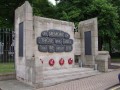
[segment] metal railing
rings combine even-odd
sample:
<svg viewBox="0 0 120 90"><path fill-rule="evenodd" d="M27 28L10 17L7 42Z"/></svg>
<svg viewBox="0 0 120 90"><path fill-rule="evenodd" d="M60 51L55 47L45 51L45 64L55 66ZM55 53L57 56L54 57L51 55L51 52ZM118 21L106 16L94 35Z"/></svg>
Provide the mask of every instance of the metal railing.
<svg viewBox="0 0 120 90"><path fill-rule="evenodd" d="M14 49L15 37L14 30L9 28L0 28L0 73L3 72L11 72L12 71L11 68L14 69L14 53L15 55Z"/></svg>

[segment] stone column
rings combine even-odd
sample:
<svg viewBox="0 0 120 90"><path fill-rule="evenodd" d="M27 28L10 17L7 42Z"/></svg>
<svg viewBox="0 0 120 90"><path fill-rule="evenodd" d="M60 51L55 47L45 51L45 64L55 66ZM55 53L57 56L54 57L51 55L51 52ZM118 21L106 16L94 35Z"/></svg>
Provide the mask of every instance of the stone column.
<svg viewBox="0 0 120 90"><path fill-rule="evenodd" d="M97 18L93 18L88 20L82 21L80 22L78 28L79 31L80 29L80 35L81 37L80 36L81 44L81 59L85 65L92 66L95 64L95 56L98 55L98 31L97 22Z"/></svg>
<svg viewBox="0 0 120 90"><path fill-rule="evenodd" d="M81 53L81 39L79 38L81 38L80 34L80 30L77 31L79 32L75 32L74 35L75 40L74 45L74 49L75 47L74 53L75 57L78 57L79 58L78 63L80 67L80 63L82 63L82 61L80 57Z"/></svg>
<svg viewBox="0 0 120 90"><path fill-rule="evenodd" d="M33 15L32 8L28 1L26 1L22 6L18 7L15 11L15 61L16 73L16 77L17 79L27 83L31 84L32 80L33 80L33 76L34 72L33 73L34 62L33 55L34 57L33 52Z"/></svg>

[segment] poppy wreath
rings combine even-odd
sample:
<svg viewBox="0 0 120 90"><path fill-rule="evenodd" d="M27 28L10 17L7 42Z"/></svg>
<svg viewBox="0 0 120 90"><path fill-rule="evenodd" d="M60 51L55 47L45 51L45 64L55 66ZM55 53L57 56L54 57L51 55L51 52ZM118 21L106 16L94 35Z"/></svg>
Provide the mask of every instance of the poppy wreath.
<svg viewBox="0 0 120 90"><path fill-rule="evenodd" d="M64 59L62 57L59 61L59 65L60 63L61 67L64 63Z"/></svg>
<svg viewBox="0 0 120 90"><path fill-rule="evenodd" d="M72 64L73 63L73 59L71 58L68 59L68 64Z"/></svg>
<svg viewBox="0 0 120 90"><path fill-rule="evenodd" d="M50 59L49 61L49 65L52 66L56 63L55 62L54 59Z"/></svg>

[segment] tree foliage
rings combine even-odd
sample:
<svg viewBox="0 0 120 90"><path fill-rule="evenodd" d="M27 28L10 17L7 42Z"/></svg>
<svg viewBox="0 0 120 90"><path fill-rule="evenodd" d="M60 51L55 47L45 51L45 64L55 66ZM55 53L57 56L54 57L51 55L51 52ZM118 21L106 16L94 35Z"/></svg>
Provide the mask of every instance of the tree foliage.
<svg viewBox="0 0 120 90"><path fill-rule="evenodd" d="M26 0L0 0L0 27L13 27L14 21L14 10L24 2Z"/></svg>
<svg viewBox="0 0 120 90"><path fill-rule="evenodd" d="M34 15L45 17L52 18L54 17L56 13L55 10L55 6L47 0L34 0L32 3L32 5L34 10L32 11L34 11Z"/></svg>
<svg viewBox="0 0 120 90"><path fill-rule="evenodd" d="M120 52L120 46L119 48L120 44L117 42L120 42L120 29L118 29L118 32L116 34L116 38L112 40L112 49L119 50ZM120 0L109 0L116 8L117 6L117 10L119 17L120 15ZM119 20L119 24L120 22L120 16L118 20Z"/></svg>
<svg viewBox="0 0 120 90"><path fill-rule="evenodd" d="M58 5L57 3L58 13L58 17L60 17L60 19L61 19L74 22L77 23L83 20L85 20L91 18L98 17L99 36L102 38L102 41L107 42L108 40L116 38L116 33L120 31L119 28L120 24L119 26L119 19L118 10L117 10L118 8L111 3L109 2L111 1L103 0L61 0L61 1ZM99 48L102 49L102 48L103 47ZM100 46L100 43L99 44Z"/></svg>
<svg viewBox="0 0 120 90"><path fill-rule="evenodd" d="M91 18L98 17L99 29L101 37L102 36L106 35L110 37L111 37L111 35L119 31L119 16L117 12L117 7L113 6L111 3L106 0L63 0L57 5L58 11L58 17L60 17L60 19L66 20L68 21L79 22L83 20L85 20ZM113 36L115 36L114 34Z"/></svg>
<svg viewBox="0 0 120 90"><path fill-rule="evenodd" d="M0 33L0 38L0 42L4 43L3 54L3 58L5 59L1 61L7 62L8 60L8 51L12 43L12 34L8 34L13 31L11 30L1 29L2 28L13 28L14 26L14 13L15 9L21 5L26 1L24 0L0 0L0 31L1 32L3 33ZM33 7L34 11L34 14L37 15L45 17L54 17L54 13L55 15L54 11L53 13L54 7L50 2L49 4L48 0L29 0L29 1Z"/></svg>
<svg viewBox="0 0 120 90"><path fill-rule="evenodd" d="M63 20L75 22L76 27L77 25L80 21L81 21L92 18L97 17L98 17L98 25L99 31L100 41L99 45L102 46L103 42L108 43L109 43L110 46L111 40L116 40L118 41L120 37L119 38L120 30L120 9L120 0L55 0L56 2L60 1L56 6L52 5L48 0L28 0L31 4L33 8L34 12L34 15L50 18L60 19ZM24 0L0 0L0 27L14 27L14 12L17 7L21 5L26 1ZM102 49L102 48L103 47L99 48ZM110 47L111 49L111 46Z"/></svg>
<svg viewBox="0 0 120 90"><path fill-rule="evenodd" d="M14 12L16 8L23 4L26 0L0 0L0 27L5 27L9 28L10 27L14 27ZM55 7L47 0L28 0L31 4L32 5L34 10L34 14L37 15L45 17L50 17L50 18L54 17L55 13L56 15L55 11Z"/></svg>

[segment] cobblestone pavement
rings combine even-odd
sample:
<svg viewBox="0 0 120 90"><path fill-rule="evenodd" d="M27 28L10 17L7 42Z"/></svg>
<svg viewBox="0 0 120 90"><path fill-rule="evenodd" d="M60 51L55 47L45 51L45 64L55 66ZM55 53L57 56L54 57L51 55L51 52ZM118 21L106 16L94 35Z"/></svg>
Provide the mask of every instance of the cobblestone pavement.
<svg viewBox="0 0 120 90"><path fill-rule="evenodd" d="M115 70L117 71L107 72L109 73L104 73L99 75L86 78L81 79L68 82L59 84L54 86L44 88L36 89L37 90L105 90L110 87L116 85L114 84L118 84L119 83L118 76L119 72L120 74L120 70ZM3 90L35 90L35 89L16 80L8 80L6 81L0 81L0 88Z"/></svg>
<svg viewBox="0 0 120 90"><path fill-rule="evenodd" d="M117 71L114 71L102 74L95 76L90 77L82 79L69 82L65 83L63 83L53 86L39 89L36 90L105 90L110 87L116 85L114 84L118 84L119 83L118 76L119 72L120 74L120 70L115 70Z"/></svg>

